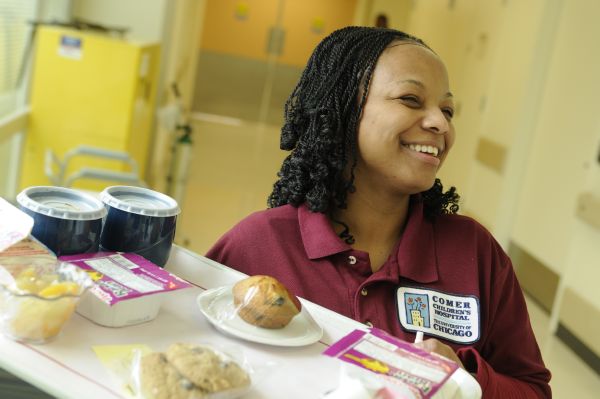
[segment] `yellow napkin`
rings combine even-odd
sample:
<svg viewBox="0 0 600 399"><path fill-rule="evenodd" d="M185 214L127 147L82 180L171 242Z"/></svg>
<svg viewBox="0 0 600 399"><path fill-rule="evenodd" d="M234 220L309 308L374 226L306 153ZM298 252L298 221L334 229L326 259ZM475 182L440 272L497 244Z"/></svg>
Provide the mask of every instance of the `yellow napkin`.
<svg viewBox="0 0 600 399"><path fill-rule="evenodd" d="M131 387L132 376L131 372L134 353L139 352L142 356L152 352L151 348L143 344L131 344L127 345L109 345L93 346L92 348L98 358L104 367L121 388L124 393L133 399L135 395Z"/></svg>

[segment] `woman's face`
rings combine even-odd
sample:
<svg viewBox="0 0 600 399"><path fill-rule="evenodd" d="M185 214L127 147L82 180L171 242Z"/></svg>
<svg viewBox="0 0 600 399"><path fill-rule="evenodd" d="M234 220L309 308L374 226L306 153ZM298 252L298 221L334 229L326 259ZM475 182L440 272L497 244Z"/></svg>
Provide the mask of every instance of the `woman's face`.
<svg viewBox="0 0 600 399"><path fill-rule="evenodd" d="M454 141L455 133L451 121L454 110L446 69L439 57L425 47L405 42L394 42L381 54L373 73L367 98L358 129L358 158L355 173L355 183L357 190L362 191L370 186L372 190L391 192L395 194L412 194L428 190L433 184L438 170L445 159Z"/></svg>

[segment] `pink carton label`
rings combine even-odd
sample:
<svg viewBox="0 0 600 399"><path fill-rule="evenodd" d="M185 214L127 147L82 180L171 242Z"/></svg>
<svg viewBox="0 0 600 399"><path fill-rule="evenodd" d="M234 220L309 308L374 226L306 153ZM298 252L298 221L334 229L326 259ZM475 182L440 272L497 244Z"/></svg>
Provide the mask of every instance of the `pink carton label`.
<svg viewBox="0 0 600 399"><path fill-rule="evenodd" d="M379 329L372 328L368 331L355 330L325 350L323 354L350 363L379 375L389 381L407 386L416 398L428 399L432 397L450 377L459 366L454 362L422 350Z"/></svg>
<svg viewBox="0 0 600 399"><path fill-rule="evenodd" d="M161 268L141 256L131 253L99 252L100 253L73 255L60 257L60 260L71 263L87 271L96 284L91 290L99 299L111 306L120 301L190 287L189 283Z"/></svg>

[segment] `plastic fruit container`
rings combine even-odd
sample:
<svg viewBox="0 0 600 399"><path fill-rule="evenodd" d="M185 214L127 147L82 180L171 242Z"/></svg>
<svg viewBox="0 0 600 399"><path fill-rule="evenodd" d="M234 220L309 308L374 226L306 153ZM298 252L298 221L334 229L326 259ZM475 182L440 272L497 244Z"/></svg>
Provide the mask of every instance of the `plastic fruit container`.
<svg viewBox="0 0 600 399"><path fill-rule="evenodd" d="M25 342L37 344L45 343L58 336L66 322L70 319L81 296L94 283L87 273L71 264L60 262L38 265L24 265L20 268L8 270L2 267L0 283L0 328L3 334L12 339Z"/></svg>

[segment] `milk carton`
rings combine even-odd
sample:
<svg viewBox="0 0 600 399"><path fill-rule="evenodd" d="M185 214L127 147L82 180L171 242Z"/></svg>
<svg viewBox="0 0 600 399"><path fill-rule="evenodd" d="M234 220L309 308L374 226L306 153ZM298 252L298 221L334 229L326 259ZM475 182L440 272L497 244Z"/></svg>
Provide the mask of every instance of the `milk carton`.
<svg viewBox="0 0 600 399"><path fill-rule="evenodd" d="M164 295L175 290L190 287L190 284L140 256L132 253L106 252L101 252L94 254L87 254L66 256L60 257L60 260L73 264L88 272L96 284L82 298L77 307L78 313L98 324L111 327L118 327L137 324L152 320L157 316Z"/></svg>

